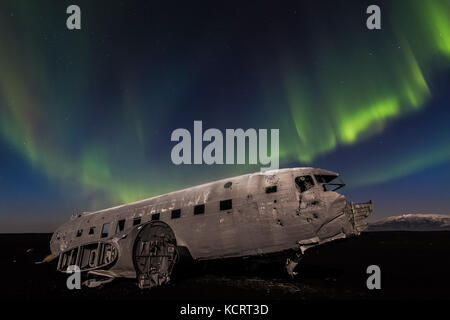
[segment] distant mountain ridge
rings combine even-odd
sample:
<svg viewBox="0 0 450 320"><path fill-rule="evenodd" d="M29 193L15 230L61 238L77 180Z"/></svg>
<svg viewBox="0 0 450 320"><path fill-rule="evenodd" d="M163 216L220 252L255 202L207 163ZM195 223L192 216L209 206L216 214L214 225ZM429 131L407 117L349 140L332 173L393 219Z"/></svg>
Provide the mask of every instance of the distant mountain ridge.
<svg viewBox="0 0 450 320"><path fill-rule="evenodd" d="M405 215L392 216L382 220L373 223L369 223L368 231L439 231L450 230L450 215L428 214L403 214Z"/></svg>

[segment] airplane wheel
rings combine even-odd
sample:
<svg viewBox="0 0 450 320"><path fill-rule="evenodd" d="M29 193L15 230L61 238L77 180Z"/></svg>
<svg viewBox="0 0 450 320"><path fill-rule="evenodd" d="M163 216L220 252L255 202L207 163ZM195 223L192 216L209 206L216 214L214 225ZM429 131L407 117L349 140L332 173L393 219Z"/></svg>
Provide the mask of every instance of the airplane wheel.
<svg viewBox="0 0 450 320"><path fill-rule="evenodd" d="M170 227L165 223L160 221L156 221L144 225L137 235L134 245L133 252L133 261L137 276L138 284L141 289L150 288L170 282L170 276L178 258L175 235Z"/></svg>

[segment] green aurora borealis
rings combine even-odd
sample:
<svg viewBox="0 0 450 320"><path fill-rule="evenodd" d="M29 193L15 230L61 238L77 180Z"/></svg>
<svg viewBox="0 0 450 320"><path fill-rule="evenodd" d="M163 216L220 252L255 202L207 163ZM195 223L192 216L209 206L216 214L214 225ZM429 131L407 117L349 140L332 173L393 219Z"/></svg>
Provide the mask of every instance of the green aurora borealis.
<svg viewBox="0 0 450 320"><path fill-rule="evenodd" d="M46 1L10 1L1 5L0 40L0 150L11 157L9 168L37 172L50 198L53 188L72 195L66 199L56 198L67 208L90 210L132 201L223 177L259 170L259 166L175 166L170 161L170 132L179 127L192 128L193 120L203 120L207 127L228 128L280 128L280 166L322 166L332 163L342 154L353 153L356 147L390 139L397 122L427 113L437 92L441 95L443 85L432 85L450 72L450 1L382 1L382 30L370 31L365 28L365 4L348 1L304 5L300 2L273 10L274 19L251 20L248 7L242 9L247 15L228 19L227 10L223 15L203 11L194 18L195 6L185 16L182 7L174 12L164 7L161 22L172 14L177 17L161 25L139 18L139 14L155 14L155 6L148 10L111 3L111 8L103 10L106 5L79 2L83 12L83 29L77 33L64 28L66 2L51 6ZM390 146L389 152L357 157L354 163L344 165L346 182L356 188L388 183L438 165L450 163L450 128L440 126L435 133L418 132L419 138L407 134L404 142ZM0 215L6 222L21 196L26 203L27 193L5 195ZM240 71L253 69L243 78L233 73L234 62L239 60ZM263 5L254 15L271 13L270 5ZM14 165L16 158L21 160L26 169ZM63 220L72 212L63 212L58 219ZM203 21L211 13L217 20ZM291 34L277 35L288 28ZM215 73L216 68L230 73ZM338 166L329 169L340 171Z"/></svg>
<svg viewBox="0 0 450 320"><path fill-rule="evenodd" d="M286 74L286 89L291 115L294 121L297 137L285 146L283 154L292 156L305 163L309 163L319 155L335 149L340 145L356 143L362 139L382 131L387 121L424 108L431 95L426 79L433 76L433 63L438 59L448 67L449 53L450 8L448 2L416 1L409 3L412 10L408 10L409 20L403 19L402 15L392 15L397 32L389 36L389 41L383 34L383 39L374 44L372 38L361 39L358 35L345 43L347 48L340 50L333 49L333 40L324 35L319 35L320 49L319 58L321 67L314 69L312 77L300 78L300 73L295 68ZM320 99L310 97L308 93L314 91L313 87L320 88ZM363 48L373 48L380 54L369 53ZM400 5L394 9L399 13L403 9ZM423 70L429 70L428 74L424 74Z"/></svg>

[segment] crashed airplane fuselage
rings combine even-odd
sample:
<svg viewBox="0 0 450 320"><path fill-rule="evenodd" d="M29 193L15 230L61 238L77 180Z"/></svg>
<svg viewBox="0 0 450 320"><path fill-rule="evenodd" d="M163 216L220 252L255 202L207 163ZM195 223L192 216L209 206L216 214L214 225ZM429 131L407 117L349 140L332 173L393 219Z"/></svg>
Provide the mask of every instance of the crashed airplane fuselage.
<svg viewBox="0 0 450 320"><path fill-rule="evenodd" d="M147 288L167 282L174 266L183 253L200 260L260 255L291 250L297 254L287 262L287 271L292 275L298 259L306 249L337 239L357 235L367 227L366 218L372 210L372 202L357 204L346 201L345 197L336 191L344 185L335 172L315 168L292 168L243 175L197 186L124 205L95 212L75 215L55 231L50 243L52 254L59 257L57 270L65 271L68 266L75 265L83 272L113 278L120 277L137 278L140 288Z"/></svg>

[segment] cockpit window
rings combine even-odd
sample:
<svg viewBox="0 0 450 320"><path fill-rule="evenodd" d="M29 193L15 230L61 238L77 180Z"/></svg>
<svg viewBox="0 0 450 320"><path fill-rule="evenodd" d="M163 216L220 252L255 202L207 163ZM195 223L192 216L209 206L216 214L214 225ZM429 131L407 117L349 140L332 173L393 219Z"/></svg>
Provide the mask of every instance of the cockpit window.
<svg viewBox="0 0 450 320"><path fill-rule="evenodd" d="M315 175L315 180L316 178L317 183L322 184L324 192L325 191L335 191L345 186L345 185L341 178L337 181L332 181L339 177L336 175Z"/></svg>
<svg viewBox="0 0 450 320"><path fill-rule="evenodd" d="M315 175L315 178L318 183L328 183L338 177L335 175Z"/></svg>
<svg viewBox="0 0 450 320"><path fill-rule="evenodd" d="M300 192L304 192L314 187L314 182L311 176L307 175L309 176L300 176L295 178L295 182L297 186L300 190Z"/></svg>

